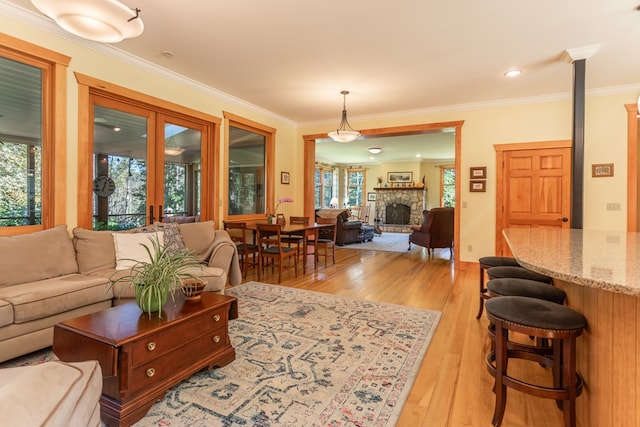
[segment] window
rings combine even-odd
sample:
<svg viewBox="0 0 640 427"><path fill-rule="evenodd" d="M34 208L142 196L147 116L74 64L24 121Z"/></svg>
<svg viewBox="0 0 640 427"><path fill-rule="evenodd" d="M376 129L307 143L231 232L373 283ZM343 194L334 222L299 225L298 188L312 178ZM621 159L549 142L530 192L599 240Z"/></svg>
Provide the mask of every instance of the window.
<svg viewBox="0 0 640 427"><path fill-rule="evenodd" d="M70 58L0 33L0 110L2 114L2 127L0 131L0 235L21 234L52 227L65 222L66 183L65 179L66 147L66 103L66 71Z"/></svg>
<svg viewBox="0 0 640 427"><path fill-rule="evenodd" d="M206 114L80 74L76 74L79 84L79 116L89 118L79 129L79 140L89 142L78 147L79 170L78 225L85 228L119 230L142 226L177 216L196 216L201 220L216 219L218 191L213 179L218 176L213 166L217 163L219 119Z"/></svg>
<svg viewBox="0 0 640 427"><path fill-rule="evenodd" d="M347 205L352 206L362 206L366 204L365 197L366 180L365 177L365 169L347 169Z"/></svg>
<svg viewBox="0 0 640 427"><path fill-rule="evenodd" d="M275 172L273 164L274 152L275 129L260 124L240 117L227 112L223 112L227 125L225 131L228 149L226 170L227 182L227 197L225 201L225 213L227 217L242 218L248 219L262 217L268 212L274 212L274 180Z"/></svg>
<svg viewBox="0 0 640 427"><path fill-rule="evenodd" d="M317 165L315 167L315 207L330 206L330 202L333 195L334 179L334 173L332 168L327 166Z"/></svg>
<svg viewBox="0 0 640 427"><path fill-rule="evenodd" d="M449 166L440 166L440 190L441 198L440 202L442 207L455 207L455 181L456 183L455 165Z"/></svg>

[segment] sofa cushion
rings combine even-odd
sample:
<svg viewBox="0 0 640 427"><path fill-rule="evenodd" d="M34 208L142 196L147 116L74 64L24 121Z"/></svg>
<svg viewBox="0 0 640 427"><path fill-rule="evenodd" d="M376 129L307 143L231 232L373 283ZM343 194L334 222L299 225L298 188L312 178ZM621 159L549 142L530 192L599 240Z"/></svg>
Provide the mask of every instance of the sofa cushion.
<svg viewBox="0 0 640 427"><path fill-rule="evenodd" d="M10 302L13 306L14 323L23 323L51 316L74 309L110 299L111 295L107 291L107 279L77 274L71 274L39 281L17 284L10 287L0 288L0 300Z"/></svg>
<svg viewBox="0 0 640 427"><path fill-rule="evenodd" d="M5 301L0 301L0 327L11 325L13 322L13 307L9 302Z"/></svg>
<svg viewBox="0 0 640 427"><path fill-rule="evenodd" d="M149 233L112 233L115 248L116 266L116 270L124 270L132 268L137 262L146 262L150 261L149 255L147 249L153 253L153 240L157 239L161 246L164 244L164 233L161 231Z"/></svg>
<svg viewBox="0 0 640 427"><path fill-rule="evenodd" d="M78 404L85 404L90 411L96 405L101 395L102 383L102 375L100 366L97 361L66 363L59 361L50 361L43 364L2 369L0 373L0 411L3 415L3 425L41 426L48 425L92 425L92 412L78 410Z"/></svg>
<svg viewBox="0 0 640 427"><path fill-rule="evenodd" d="M90 274L96 271L111 268L115 268L116 262L115 249L113 235L113 231L96 231L80 228L74 228L73 232L75 243L75 247L79 272L83 274Z"/></svg>
<svg viewBox="0 0 640 427"><path fill-rule="evenodd" d="M6 237L0 237L0 251L3 255L0 259L0 287L50 278L78 272L76 257L72 241L67 231L66 225L62 225L53 228L28 234Z"/></svg>
<svg viewBox="0 0 640 427"><path fill-rule="evenodd" d="M192 252L194 256L201 260L208 260L213 249L213 243L215 239L215 225L214 221L206 221L204 222L199 222L179 224L179 228L182 239L187 249Z"/></svg>

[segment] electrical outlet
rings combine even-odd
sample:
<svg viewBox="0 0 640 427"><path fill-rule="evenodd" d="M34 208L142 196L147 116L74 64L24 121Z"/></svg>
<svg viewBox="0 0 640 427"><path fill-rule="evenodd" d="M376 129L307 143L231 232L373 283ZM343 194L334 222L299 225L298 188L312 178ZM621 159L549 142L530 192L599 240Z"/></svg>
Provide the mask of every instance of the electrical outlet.
<svg viewBox="0 0 640 427"><path fill-rule="evenodd" d="M606 205L606 210L609 211L620 211L621 209L621 203L617 202L608 202Z"/></svg>
<svg viewBox="0 0 640 427"><path fill-rule="evenodd" d="M462 208L467 208L467 203L468 202L464 201L462 203Z"/></svg>
<svg viewBox="0 0 640 427"><path fill-rule="evenodd" d="M472 245L468 245L467 250L469 252L473 252L473 248Z"/></svg>

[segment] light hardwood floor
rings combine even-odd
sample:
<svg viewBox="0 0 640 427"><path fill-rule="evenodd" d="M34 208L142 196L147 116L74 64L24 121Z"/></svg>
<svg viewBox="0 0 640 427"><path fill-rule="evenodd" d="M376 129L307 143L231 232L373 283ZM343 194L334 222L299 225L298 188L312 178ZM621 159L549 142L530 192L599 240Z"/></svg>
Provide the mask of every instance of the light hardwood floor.
<svg viewBox="0 0 640 427"><path fill-rule="evenodd" d="M489 345L486 335L487 321L485 315L478 321L475 317L478 307L478 268L459 271L454 269L447 250L439 250L429 259L425 249L418 247L407 253L397 253L348 249L348 245L336 250L336 264L324 268L322 260L317 271L313 267L313 257L309 256L308 272L303 275L301 266L295 279L293 269L284 271L281 285L362 299L442 311L443 315L423 362L397 425L403 427L432 426L491 426L494 402L492 390L493 379L486 370L484 357ZM562 416L553 401L528 396L509 389L506 411L502 427L534 427L562 426ZM509 373L527 381L535 380L551 385L550 371L530 362L512 362ZM277 283L277 269L274 275L269 272L262 276L262 282ZM257 273L250 268L246 281L257 280Z"/></svg>

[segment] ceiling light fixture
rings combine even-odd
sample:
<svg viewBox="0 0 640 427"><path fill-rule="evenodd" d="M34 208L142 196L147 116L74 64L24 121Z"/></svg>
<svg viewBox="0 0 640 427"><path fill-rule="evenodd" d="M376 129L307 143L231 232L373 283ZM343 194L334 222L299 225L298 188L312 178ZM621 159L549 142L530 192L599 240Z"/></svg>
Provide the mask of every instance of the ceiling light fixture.
<svg viewBox="0 0 640 427"><path fill-rule="evenodd" d="M371 154L379 154L382 150L382 148L378 147L369 147L368 150Z"/></svg>
<svg viewBox="0 0 640 427"><path fill-rule="evenodd" d="M126 38L138 37L144 31L144 25L139 15L140 9L131 9L116 0L31 0L34 6L57 23L60 27L69 32L80 37L98 42L111 43L119 42Z"/></svg>
<svg viewBox="0 0 640 427"><path fill-rule="evenodd" d="M511 78L519 76L521 73L521 71L517 69L513 69L506 72L504 74L506 77Z"/></svg>
<svg viewBox="0 0 640 427"><path fill-rule="evenodd" d="M347 119L346 100L346 96L350 92L344 90L340 92L343 96L343 106L341 122L336 130L328 133L329 137L338 142L345 143L351 142L358 138L362 134L358 131L353 129L349 124Z"/></svg>
<svg viewBox="0 0 640 427"><path fill-rule="evenodd" d="M164 153L167 155L176 156L181 154L186 150L183 148L171 147L167 147L164 149Z"/></svg>

